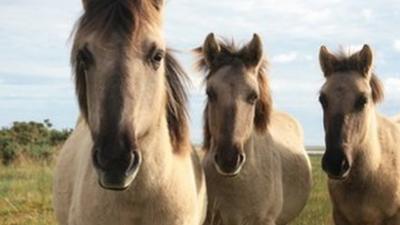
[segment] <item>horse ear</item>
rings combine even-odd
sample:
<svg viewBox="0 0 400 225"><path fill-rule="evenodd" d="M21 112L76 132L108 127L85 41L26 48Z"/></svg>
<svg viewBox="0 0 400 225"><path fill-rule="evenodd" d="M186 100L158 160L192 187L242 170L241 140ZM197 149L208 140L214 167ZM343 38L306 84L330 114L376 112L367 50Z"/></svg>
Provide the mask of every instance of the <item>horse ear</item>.
<svg viewBox="0 0 400 225"><path fill-rule="evenodd" d="M337 63L337 58L332 54L330 52L327 47L323 45L322 47L321 45L319 57L320 65L325 77L327 77L333 73L335 68L335 64Z"/></svg>
<svg viewBox="0 0 400 225"><path fill-rule="evenodd" d="M261 38L258 34L254 34L253 37L252 41L246 46L244 48L242 54L243 59L246 65L251 66L258 66L262 60L263 56L263 44Z"/></svg>
<svg viewBox="0 0 400 225"><path fill-rule="evenodd" d="M202 49L203 49L204 58L206 63L208 67L212 67L216 58L221 51L221 48L218 43L215 37L214 33L210 33L207 37L205 41Z"/></svg>
<svg viewBox="0 0 400 225"><path fill-rule="evenodd" d="M366 44L362 47L364 48L359 52L358 57L358 64L360 71L363 75L363 76L370 77L373 64L373 54L371 48L369 47L370 46Z"/></svg>

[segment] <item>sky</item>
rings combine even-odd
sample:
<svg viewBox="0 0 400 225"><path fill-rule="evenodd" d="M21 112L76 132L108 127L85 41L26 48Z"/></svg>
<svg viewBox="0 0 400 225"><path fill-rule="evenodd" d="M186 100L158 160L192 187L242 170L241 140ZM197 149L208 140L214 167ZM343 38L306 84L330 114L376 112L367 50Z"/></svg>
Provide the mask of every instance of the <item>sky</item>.
<svg viewBox="0 0 400 225"><path fill-rule="evenodd" d="M193 142L202 143L202 114L205 98L202 83L202 76L193 69L194 58L190 50L201 45L208 33L213 32L220 37L233 38L239 43L247 43L254 33L259 33L263 38L265 52L270 62L269 74L275 109L289 113L298 119L304 128L306 145L323 145L322 115L318 100L318 91L324 81L319 65L318 58L319 47L323 44L336 51L340 46L353 49L361 48L364 43L370 44L375 53L375 70L385 86L386 99L379 107L379 111L388 116L400 113L400 26L400 2L396 0L323 0L319 1L307 0L168 0L166 4L165 17L165 33L168 46L179 51L178 57L190 75L192 82L190 90L190 110L192 137ZM42 121L49 118L57 128L72 128L78 115L78 111L69 63L69 55L71 46L70 35L74 24L83 11L80 0L57 1L51 0L0 0L0 127L10 126L13 121Z"/></svg>

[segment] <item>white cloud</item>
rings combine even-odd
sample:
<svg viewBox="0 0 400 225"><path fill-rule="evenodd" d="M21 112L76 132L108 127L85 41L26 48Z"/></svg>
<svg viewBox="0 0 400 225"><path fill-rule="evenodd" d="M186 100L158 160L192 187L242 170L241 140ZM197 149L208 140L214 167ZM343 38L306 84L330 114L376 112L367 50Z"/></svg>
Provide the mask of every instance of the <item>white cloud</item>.
<svg viewBox="0 0 400 225"><path fill-rule="evenodd" d="M384 84L385 91L387 96L393 97L397 96L396 97L400 98L400 75L396 77L391 77L385 78L383 82Z"/></svg>
<svg viewBox="0 0 400 225"><path fill-rule="evenodd" d="M400 52L400 40L395 40L394 42L394 46L393 44L395 50L399 52Z"/></svg>
<svg viewBox="0 0 400 225"><path fill-rule="evenodd" d="M286 78L276 78L272 79L271 84L273 92L286 93L293 93L295 89L295 91L302 94L306 93L311 94L317 93L320 88L322 84L322 81L318 79L318 80L314 79L314 80L305 79L301 80L302 79Z"/></svg>
<svg viewBox="0 0 400 225"><path fill-rule="evenodd" d="M363 9L361 12L362 17L366 20L368 21L372 19L373 17L373 11L370 9Z"/></svg>
<svg viewBox="0 0 400 225"><path fill-rule="evenodd" d="M74 95L74 90L72 84L65 83L67 84L39 85L0 85L0 99L40 99L55 100L68 99L72 99Z"/></svg>
<svg viewBox="0 0 400 225"><path fill-rule="evenodd" d="M273 63L289 63L294 61L298 59L298 57L299 57L297 52L291 52L287 53L281 54L271 57L273 58L271 59Z"/></svg>
<svg viewBox="0 0 400 225"><path fill-rule="evenodd" d="M46 66L47 61L41 62L22 62L12 61L10 62L4 61L0 63L0 74L19 74L25 77L38 77L61 78L68 78L71 73L71 68L67 65L51 65L49 62Z"/></svg>

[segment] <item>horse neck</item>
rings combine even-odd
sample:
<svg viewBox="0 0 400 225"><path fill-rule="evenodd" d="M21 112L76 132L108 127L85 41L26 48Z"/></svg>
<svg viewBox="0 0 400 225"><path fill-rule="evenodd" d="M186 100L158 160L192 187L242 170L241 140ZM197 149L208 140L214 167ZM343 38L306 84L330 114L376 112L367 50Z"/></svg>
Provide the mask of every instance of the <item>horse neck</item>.
<svg viewBox="0 0 400 225"><path fill-rule="evenodd" d="M166 115L165 111L154 121L156 121L149 131L147 136L146 136L141 144L144 153L151 157L158 157L156 156L165 157L173 154L173 149L170 137Z"/></svg>
<svg viewBox="0 0 400 225"><path fill-rule="evenodd" d="M264 132L266 133L259 134L257 130L254 129L252 133L248 139L244 142L244 152L246 152L246 156L248 161L258 162L263 163L263 161L267 158L272 158L273 156L273 149L271 149L272 137L268 129ZM259 143L262 138L262 145L256 143ZM261 147L262 149L259 148Z"/></svg>
<svg viewBox="0 0 400 225"><path fill-rule="evenodd" d="M140 143L141 151L143 158L142 170L141 177L143 182L147 187L146 180L159 179L166 176L165 174L171 170L172 170L173 160L173 149L170 138L169 133L167 122L165 114L163 114L158 118L154 120L156 121L147 134Z"/></svg>
<svg viewBox="0 0 400 225"><path fill-rule="evenodd" d="M380 128L379 125L379 119L377 113L375 111L371 112L370 121L363 135L359 144L353 147L358 153L355 160L355 166L359 167L359 173L365 173L365 175L373 173L378 171L382 162L382 150L379 139Z"/></svg>

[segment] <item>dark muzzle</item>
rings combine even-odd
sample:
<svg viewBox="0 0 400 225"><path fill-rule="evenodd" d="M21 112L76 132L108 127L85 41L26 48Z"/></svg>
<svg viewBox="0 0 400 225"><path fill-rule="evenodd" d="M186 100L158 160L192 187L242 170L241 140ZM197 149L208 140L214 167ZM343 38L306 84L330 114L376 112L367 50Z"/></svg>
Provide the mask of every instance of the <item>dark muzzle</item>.
<svg viewBox="0 0 400 225"><path fill-rule="evenodd" d="M121 144L116 143L114 144L109 144L95 145L95 148L93 150L93 160L94 166L97 172L100 186L105 189L112 190L121 191L127 189L131 184L139 171L142 162L142 158L140 152L135 148L131 145Z"/></svg>
<svg viewBox="0 0 400 225"><path fill-rule="evenodd" d="M340 149L336 149L338 150L327 150L324 155L322 159L322 169L326 172L330 179L341 180L345 179L348 175L350 171L351 167L351 160L344 154L344 150Z"/></svg>
<svg viewBox="0 0 400 225"><path fill-rule="evenodd" d="M233 147L229 148L219 148L216 152L214 159L214 164L216 168L216 169L221 175L228 176L234 176L238 175L242 168L246 160L245 154L244 154L236 147Z"/></svg>

